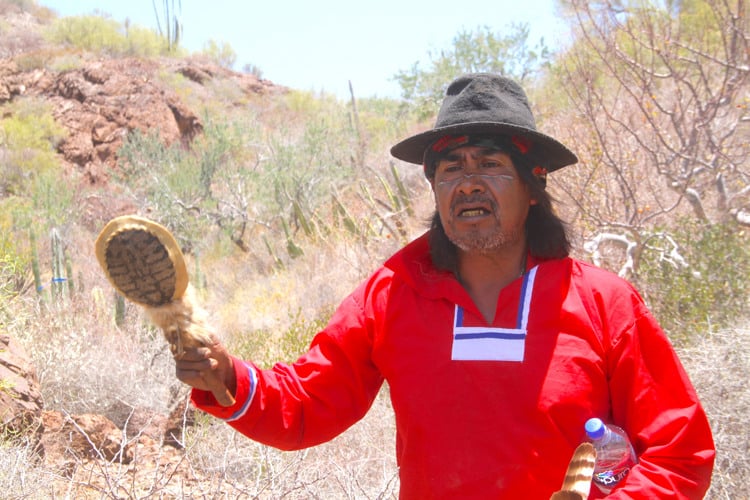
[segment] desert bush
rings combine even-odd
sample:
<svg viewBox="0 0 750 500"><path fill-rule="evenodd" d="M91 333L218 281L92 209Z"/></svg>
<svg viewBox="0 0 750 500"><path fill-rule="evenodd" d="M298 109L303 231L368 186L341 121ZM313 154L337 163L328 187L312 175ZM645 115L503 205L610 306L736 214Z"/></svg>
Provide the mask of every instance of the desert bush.
<svg viewBox="0 0 750 500"><path fill-rule="evenodd" d="M10 213L6 212L0 215L0 310L4 310L6 301L24 291L27 280L30 256L24 252L24 248L15 236L15 231L13 225L13 219ZM0 207L10 208L10 203L4 204L0 203Z"/></svg>
<svg viewBox="0 0 750 500"><path fill-rule="evenodd" d="M283 236L284 252L292 258L305 250L298 246L297 235L302 232L308 237L324 236L336 222L346 218L352 231L363 234L356 225L360 223L366 228L372 219L383 221L383 216L377 212L376 201L370 192L390 189L390 193L380 196L391 213L404 207L408 193L395 168L375 181L375 189L362 190L354 181L366 177L357 164L358 140L346 108L335 101L316 102L309 94L293 92L281 98L281 103L294 116L277 130L269 132L251 116L223 122L207 115L203 132L187 150L179 145L167 146L161 143L157 135L134 132L129 135L119 152L121 181L129 186L140 205L160 215L182 240L188 250L205 238L207 227L221 230L240 249L249 253L251 236L261 229ZM358 221L348 213L352 203L369 206L370 216ZM280 258L273 242L266 246L274 258ZM383 182L393 182L392 188ZM399 200L399 208L392 203Z"/></svg>
<svg viewBox="0 0 750 500"><path fill-rule="evenodd" d="M560 177L571 207L588 244L601 239L617 240L627 248L616 267L627 278L640 274L639 267L644 261L657 234L684 240L683 234L695 230L702 236L686 235L695 243L704 236L703 226L733 220L738 227L747 226L748 183L745 114L745 97L750 75L746 70L748 35L745 3L704 0L676 4L655 2L595 3L574 0L566 3L575 37L571 46L554 64L550 85L568 96L568 111L556 110L551 121L558 121L558 137L577 152L582 162ZM651 295L672 293L665 286L694 286L686 275L681 282L666 278L664 290L650 289ZM706 317L723 312L694 308L704 325ZM648 273L659 273L661 257L657 255ZM673 295L666 299L686 307L684 298ZM708 280L723 271L715 269L703 277ZM705 251L721 250L706 243ZM716 263L731 257L715 255ZM697 319L688 311L688 323ZM685 270L678 267L673 272L680 275Z"/></svg>
<svg viewBox="0 0 750 500"><path fill-rule="evenodd" d="M49 42L72 47L96 53L101 53L112 56L127 56L150 57L161 55L180 55L182 51L171 51L167 41L152 30L147 29L137 26L125 25L102 15L89 15L57 18L44 31L45 36Z"/></svg>
<svg viewBox="0 0 750 500"><path fill-rule="evenodd" d="M35 178L42 173L61 170L55 154L55 148L65 135L64 129L56 123L48 106L40 101L30 98L17 100L2 107L2 119L0 119L0 177L0 192L9 194L28 195Z"/></svg>
<svg viewBox="0 0 750 500"><path fill-rule="evenodd" d="M56 48L52 49L46 48L35 50L27 50L13 58L18 69L22 71L32 71L36 69L49 69L55 71L63 71L80 67L82 63L81 55L74 52L69 49L60 49Z"/></svg>
<svg viewBox="0 0 750 500"><path fill-rule="evenodd" d="M49 27L46 32L46 36L51 43L70 46L94 52L102 52L112 55L124 53L125 47L125 38L121 30L121 25L116 21L99 16L90 15L86 16L65 17L56 19Z"/></svg>
<svg viewBox="0 0 750 500"><path fill-rule="evenodd" d="M345 148L341 148L341 139L324 120L319 120L307 124L301 135L292 140L282 134L272 138L270 145L271 156L263 167L264 182L260 185L260 196L267 200L270 209L283 215L295 228L299 228L302 223L293 211L295 204L308 214L314 213L329 197L333 189L343 187L353 177L353 166Z"/></svg>
<svg viewBox="0 0 750 500"><path fill-rule="evenodd" d="M241 248L245 245L246 231L255 223L254 218L263 220L272 209L258 204L254 195L258 190L259 172L248 164L259 161L253 157L260 154L252 145L257 143L255 129L244 122L225 123L208 118L205 122L203 134L194 141L189 150L177 144L169 146L163 144L156 133L146 134L136 131L129 134L118 154L121 170L120 181L127 185L140 206L150 208L179 238L184 250L190 252L204 245L210 231L220 231Z"/></svg>
<svg viewBox="0 0 750 500"><path fill-rule="evenodd" d="M228 348L242 358L252 360L264 368L269 368L275 363L281 361L291 362L298 358L302 353L306 352L313 337L325 327L332 312L331 308L325 308L318 316L310 318L304 316L300 310L289 313L288 325L282 332L271 329L243 333L234 335L228 343Z"/></svg>
<svg viewBox="0 0 750 500"><path fill-rule="evenodd" d="M375 154L386 151L401 137L407 135L406 127L411 121L407 111L399 101L389 98L369 97L356 99L358 119L363 137L366 143L368 152ZM383 162L388 161L385 157Z"/></svg>
<svg viewBox="0 0 750 500"><path fill-rule="evenodd" d="M152 30L140 27L136 25L126 27L123 49L124 55L138 57L151 57L159 55L165 55L169 53L168 45L165 40Z"/></svg>
<svg viewBox="0 0 750 500"><path fill-rule="evenodd" d="M236 61L237 57L236 53L229 43L225 42L221 43L215 40L210 40L204 44L202 50L198 55L205 57L219 65L228 69L232 69Z"/></svg>
<svg viewBox="0 0 750 500"><path fill-rule="evenodd" d="M680 231L672 233L678 245L677 252L680 258L657 252L650 252L642 258L638 282L650 306L673 342L684 343L708 329L722 329L730 327L745 316L749 304L750 290L746 277L750 271L750 253L747 234L733 223L717 224L701 224L691 220L682 220L675 225Z"/></svg>

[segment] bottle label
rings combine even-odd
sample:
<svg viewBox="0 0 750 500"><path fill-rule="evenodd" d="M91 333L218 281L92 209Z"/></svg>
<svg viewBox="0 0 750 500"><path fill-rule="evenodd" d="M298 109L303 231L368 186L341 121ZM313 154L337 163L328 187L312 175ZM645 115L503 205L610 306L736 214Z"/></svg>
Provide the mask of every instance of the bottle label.
<svg viewBox="0 0 750 500"><path fill-rule="evenodd" d="M625 467L625 468L615 471L610 470L605 472L595 474L593 479L597 483L607 488L612 488L622 480L630 471L630 467Z"/></svg>

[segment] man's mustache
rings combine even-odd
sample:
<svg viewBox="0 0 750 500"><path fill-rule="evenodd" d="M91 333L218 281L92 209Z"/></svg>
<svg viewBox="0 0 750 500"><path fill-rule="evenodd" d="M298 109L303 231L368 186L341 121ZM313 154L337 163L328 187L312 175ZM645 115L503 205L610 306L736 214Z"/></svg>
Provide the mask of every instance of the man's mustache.
<svg viewBox="0 0 750 500"><path fill-rule="evenodd" d="M463 194L457 194L452 201L450 207L452 211L459 205L489 205L494 212L497 208L497 204L493 197L483 194L474 193L469 195Z"/></svg>

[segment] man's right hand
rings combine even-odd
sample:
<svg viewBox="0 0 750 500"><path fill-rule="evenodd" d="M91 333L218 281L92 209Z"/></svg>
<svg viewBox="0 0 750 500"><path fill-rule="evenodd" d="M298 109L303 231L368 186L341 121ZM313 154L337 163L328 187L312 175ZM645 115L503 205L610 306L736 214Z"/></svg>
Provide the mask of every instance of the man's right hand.
<svg viewBox="0 0 750 500"><path fill-rule="evenodd" d="M212 333L210 346L192 347L185 349L179 359L175 358L175 369L176 377L184 383L197 389L212 392L222 406L230 406L235 403L232 396L236 391L236 380L232 358L222 344L221 344ZM222 389L229 392L225 397L221 397Z"/></svg>

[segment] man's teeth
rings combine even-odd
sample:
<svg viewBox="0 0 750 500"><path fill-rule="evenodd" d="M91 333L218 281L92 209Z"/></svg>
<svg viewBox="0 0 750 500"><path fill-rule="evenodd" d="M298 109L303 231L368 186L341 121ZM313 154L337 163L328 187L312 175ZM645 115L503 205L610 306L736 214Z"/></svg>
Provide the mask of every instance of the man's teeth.
<svg viewBox="0 0 750 500"><path fill-rule="evenodd" d="M485 209L469 209L471 210L466 210L462 211L460 215L463 217L470 217L482 215L485 213Z"/></svg>

